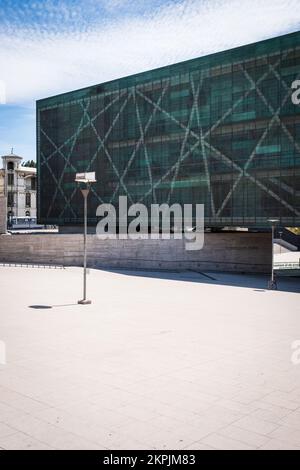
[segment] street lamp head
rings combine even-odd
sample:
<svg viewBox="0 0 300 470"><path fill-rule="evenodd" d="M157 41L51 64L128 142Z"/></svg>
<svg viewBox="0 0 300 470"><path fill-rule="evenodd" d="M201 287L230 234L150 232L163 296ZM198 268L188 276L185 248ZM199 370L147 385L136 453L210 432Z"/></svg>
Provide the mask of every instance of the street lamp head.
<svg viewBox="0 0 300 470"><path fill-rule="evenodd" d="M267 222L270 222L272 224L277 224L279 221L280 220L275 218L271 218L267 220L269 221Z"/></svg>
<svg viewBox="0 0 300 470"><path fill-rule="evenodd" d="M96 182L95 173L96 172L87 172L83 173L76 173L75 182L80 183L84 183L89 184L94 183Z"/></svg>

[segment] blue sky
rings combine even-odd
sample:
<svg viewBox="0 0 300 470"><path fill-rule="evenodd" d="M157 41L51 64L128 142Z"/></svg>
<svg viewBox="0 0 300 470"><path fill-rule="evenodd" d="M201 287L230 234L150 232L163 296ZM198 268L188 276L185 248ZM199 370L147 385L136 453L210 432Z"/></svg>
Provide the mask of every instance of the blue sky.
<svg viewBox="0 0 300 470"><path fill-rule="evenodd" d="M0 154L6 153L14 146L15 152L27 159L35 159L35 100L41 98L191 58L299 30L300 22L299 0L219 0L28 0L0 0Z"/></svg>

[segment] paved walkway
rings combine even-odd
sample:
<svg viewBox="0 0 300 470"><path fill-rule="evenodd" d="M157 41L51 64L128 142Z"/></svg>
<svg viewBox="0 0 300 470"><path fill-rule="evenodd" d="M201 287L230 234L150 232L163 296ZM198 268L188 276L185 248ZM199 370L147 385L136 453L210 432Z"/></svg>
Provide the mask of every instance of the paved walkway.
<svg viewBox="0 0 300 470"><path fill-rule="evenodd" d="M89 294L93 301L91 306L80 306L76 304L81 292L81 271L78 267L61 270L0 267L0 291L1 295L0 336L6 347L6 365L0 365L0 449L11 449L273 449L300 448L300 366L292 363L292 343L300 338L300 280L282 280L279 285L281 291L266 291L267 278L214 274L212 279L196 273L164 274L92 271L89 276ZM293 354L296 363L300 354Z"/></svg>

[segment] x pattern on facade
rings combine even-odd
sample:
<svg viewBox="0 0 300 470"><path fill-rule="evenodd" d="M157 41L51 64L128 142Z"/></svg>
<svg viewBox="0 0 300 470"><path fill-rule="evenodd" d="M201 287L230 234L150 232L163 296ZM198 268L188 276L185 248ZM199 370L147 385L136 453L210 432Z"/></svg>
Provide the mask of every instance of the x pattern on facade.
<svg viewBox="0 0 300 470"><path fill-rule="evenodd" d="M295 186L300 177L300 142L282 117L291 97L291 83L280 72L281 63L290 54L288 50L278 55L275 61L268 61L268 55L259 57L266 60L266 65L258 77L256 67L254 75L242 62L236 64L236 73L241 73L243 78L243 93L236 99L232 99L230 106L224 107L219 117L208 125L202 125L202 112L200 99L204 84L210 80L210 68L199 67L198 73L190 73L188 83L184 87L189 89L190 98L187 115L182 118L165 105L165 99L172 91L172 77L161 79L155 95L147 92L148 83L122 88L120 79L119 89L105 93L105 106L100 107L96 104L97 95L76 100L76 91L70 101L70 105L77 108L77 121L70 134L62 143L48 132L47 121L41 119L43 109L39 109L38 122L40 135L39 154L41 175L46 168L54 189L47 202L47 211L43 210L43 218L70 221L79 219L76 185L65 186L65 174L74 175L83 168L79 168L73 154L75 147L81 140L84 132L88 129L90 138L96 143L91 154L81 156L87 160L83 171L96 171L99 183L92 190L97 204L105 202L116 203L119 195L126 195L130 203L141 202L190 202L190 200L178 200L177 185L197 176L205 182L206 190L207 219L213 224L234 219L242 225L244 219L261 225L266 213L260 214L254 219L248 213L248 220L241 211L240 217L230 216L227 209L234 206L236 193L240 196L241 186L248 184L267 197L271 204L269 216L279 216L295 224L300 223L299 191ZM235 112L251 96L267 110L268 117L253 146L240 161L232 157L231 153L217 144L218 129L230 122ZM281 170L279 174L271 170L264 178L260 178L259 171L253 171L256 159L262 158L259 149L263 148L266 142L271 143L274 131L280 134L295 151L299 161L286 171L293 172L293 185L281 178L285 171ZM164 122L165 127L170 122L178 133L177 144L178 150L176 160L168 159L168 165L161 165L159 172L155 171L152 158L149 152L153 135L147 135L156 121ZM116 156L113 134L120 120L132 115L134 109L136 128L133 143L125 164L121 164ZM213 182L213 161L221 166L216 173L230 174L230 182L221 198L217 196ZM141 157L144 162L145 171L142 178L143 193L133 189L130 171ZM264 81L276 80L279 98L276 103L265 90ZM105 173L108 168L113 180L110 192L103 192L103 186L110 181ZM98 119L109 115L107 128L99 126ZM190 158L193 163L187 175L185 164ZM300 112L300 105L293 119L297 122ZM54 171L59 158L59 172ZM300 62L299 73L294 75L294 79L300 78ZM164 196L156 196L162 188ZM203 199L192 202L204 203ZM137 176L135 184L140 185ZM43 144L46 140L46 152ZM62 104L55 109L62 109ZM105 159L105 166L100 162Z"/></svg>

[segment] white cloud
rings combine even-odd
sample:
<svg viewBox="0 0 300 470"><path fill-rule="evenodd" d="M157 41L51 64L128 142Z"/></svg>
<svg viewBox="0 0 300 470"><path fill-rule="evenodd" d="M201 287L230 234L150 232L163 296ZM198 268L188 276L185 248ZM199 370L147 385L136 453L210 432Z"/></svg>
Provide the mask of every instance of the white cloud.
<svg viewBox="0 0 300 470"><path fill-rule="evenodd" d="M55 32L44 32L37 28L18 29L14 33L6 31L0 33L0 79L6 83L7 99L8 103L25 103L40 98L75 89L146 70L263 39L299 29L300 19L299 0L218 0L187 0L180 3L171 4L144 16L130 16L109 22L99 22L90 29L76 31L73 27L69 33L60 33L58 24ZM114 0L115 6L129 0Z"/></svg>

